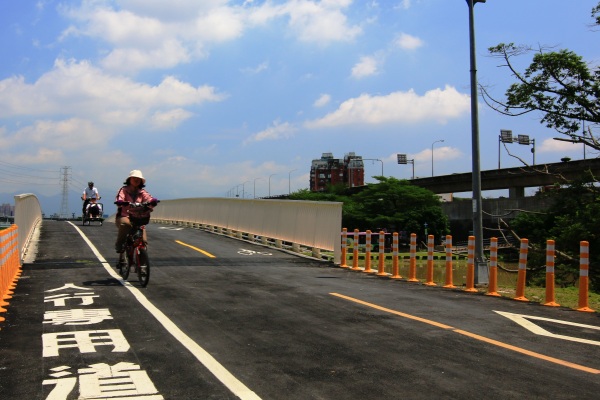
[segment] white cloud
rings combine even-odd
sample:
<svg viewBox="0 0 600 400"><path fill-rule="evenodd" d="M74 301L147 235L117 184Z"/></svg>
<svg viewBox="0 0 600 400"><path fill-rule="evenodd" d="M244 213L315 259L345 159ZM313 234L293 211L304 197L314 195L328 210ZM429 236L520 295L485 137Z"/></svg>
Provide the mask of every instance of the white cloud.
<svg viewBox="0 0 600 400"><path fill-rule="evenodd" d="M298 130L293 125L287 122L281 123L277 119L271 126L264 130L253 135L243 143L256 142L266 140L274 140L291 137Z"/></svg>
<svg viewBox="0 0 600 400"><path fill-rule="evenodd" d="M186 110L180 108L162 112L158 111L153 114L151 118L152 126L155 129L163 130L166 129L171 129L175 128L183 121L190 118L193 114Z"/></svg>
<svg viewBox="0 0 600 400"><path fill-rule="evenodd" d="M297 32L298 36L301 41L314 42L325 44L336 41L351 41L363 31L359 26L348 26L347 19L342 10L351 4L351 0L325 0L318 3L313 1L295 0L297 1L290 1L286 4L285 9L290 19L289 23L292 29Z"/></svg>
<svg viewBox="0 0 600 400"><path fill-rule="evenodd" d="M248 27L266 24L277 19L287 19L290 33L302 41L325 45L338 41L351 41L362 32L360 26L350 25L343 11L352 3L347 0L325 0L321 1L293 0L277 5L267 2L257 5L247 2L242 5L230 5L224 0L212 0L194 1L190 0L160 1L120 0L118 9L108 0L87 0L79 7L61 6L62 13L74 23L63 31L60 39L65 40L72 36L82 35L109 43L112 47L100 65L115 71L131 73L148 68L167 68L207 57L209 47L213 44L231 41L241 37Z"/></svg>
<svg viewBox="0 0 600 400"><path fill-rule="evenodd" d="M268 70L270 64L266 61L261 63L258 66L254 67L250 67L241 69L241 73L242 72L246 74L255 75L260 73L263 71Z"/></svg>
<svg viewBox="0 0 600 400"><path fill-rule="evenodd" d="M349 99L342 103L338 109L320 119L305 122L305 127L310 128L324 128L360 124L373 125L391 123L412 123L433 120L444 124L449 118L456 118L470 111L470 97L457 91L452 86L447 86L443 89L436 89L428 91L422 96L417 95L412 89L406 92L394 92L384 96L375 96L364 94L356 98Z"/></svg>
<svg viewBox="0 0 600 400"><path fill-rule="evenodd" d="M78 118L72 118L58 121L44 120L37 121L33 124L20 129L10 136L9 147L14 148L31 148L32 146L49 147L65 150L69 150L76 149L80 147L89 147L93 148L101 144L105 139L107 135L106 131L96 126L90 121Z"/></svg>
<svg viewBox="0 0 600 400"><path fill-rule="evenodd" d="M112 51L101 61L101 65L105 68L109 70L132 73L145 68L157 68L164 69L174 67L182 63L190 62L191 56L186 48L179 42L175 40L168 40L163 42L159 46L148 50L136 48L118 48Z"/></svg>
<svg viewBox="0 0 600 400"><path fill-rule="evenodd" d="M552 139L545 139L537 149L536 147L536 152L543 152L566 153L575 152L579 153L583 151L583 144L579 143L572 143L563 141L559 141ZM568 137L557 133L556 137L558 137L567 139Z"/></svg>
<svg viewBox="0 0 600 400"><path fill-rule="evenodd" d="M331 100L331 96L328 94L321 94L319 97L313 104L314 107L322 107L328 104Z"/></svg>
<svg viewBox="0 0 600 400"><path fill-rule="evenodd" d="M166 77L156 86L136 82L128 78L111 76L85 62L57 60L53 69L40 77L36 82L29 84L21 77L12 77L0 81L0 117L19 115L23 116L40 117L51 115L69 115L109 124L127 125L146 121L153 113L164 113L176 108L196 106L205 102L214 102L223 100L225 96L216 92L215 88L208 86L194 87L173 77Z"/></svg>
<svg viewBox="0 0 600 400"><path fill-rule="evenodd" d="M411 35L405 33L401 33L396 39L395 42L396 46L402 49L407 50L413 50L418 48L423 45L423 41L420 39Z"/></svg>
<svg viewBox="0 0 600 400"><path fill-rule="evenodd" d="M360 61L352 68L352 77L358 79L373 75L377 73L378 67L378 62L375 57L365 56L366 57L361 57Z"/></svg>

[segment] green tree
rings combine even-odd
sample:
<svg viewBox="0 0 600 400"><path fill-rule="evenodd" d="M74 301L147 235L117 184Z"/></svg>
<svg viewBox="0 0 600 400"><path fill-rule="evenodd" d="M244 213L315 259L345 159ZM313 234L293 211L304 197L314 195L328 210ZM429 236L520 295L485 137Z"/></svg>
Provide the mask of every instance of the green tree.
<svg viewBox="0 0 600 400"><path fill-rule="evenodd" d="M555 267L557 283L564 286L573 284L579 276L579 262L580 242L584 240L590 243L590 268L589 275L591 289L600 293L600 240L600 189L597 185L597 180L588 172L580 180L571 183L567 186L555 191L544 194L553 200L553 204L546 214L535 214L521 213L511 224L511 229L521 237L529 239L531 250L530 265L534 266L534 273L531 279L542 281L544 276L544 254L546 246L546 240L551 239L556 241L557 258Z"/></svg>
<svg viewBox="0 0 600 400"><path fill-rule="evenodd" d="M367 185L365 189L352 198L355 205L347 214L348 221L355 221L356 226L352 228L367 229L386 228L390 230L421 234L424 233L425 222L429 233L439 237L449 232L449 224L447 216L442 212L440 199L433 192L413 185L408 180L399 180L394 177L375 177L380 183Z"/></svg>
<svg viewBox="0 0 600 400"><path fill-rule="evenodd" d="M532 112L541 112L543 116L541 122L568 137L560 140L582 143L600 151L600 138L594 131L600 122L600 67L592 67L580 56L570 50L548 51L543 48L537 49L530 66L523 72L518 72L511 58L534 52L533 48L524 45L506 44L502 43L488 49L490 54L503 60L502 66L508 68L517 81L506 90L506 100L495 100L484 87L480 85L480 93L488 105L504 115L517 116ZM592 11L595 26L600 26L600 2ZM581 129L582 122L586 122L587 132Z"/></svg>
<svg viewBox="0 0 600 400"><path fill-rule="evenodd" d="M411 185L409 181L388 177L377 176L378 183L369 184L360 192L354 195L346 195L340 188L332 187L325 192L311 192L307 190L302 190L291 194L289 199L298 200L323 201L338 201L343 203L342 225L350 230L359 229L363 231L369 229L385 228L389 231L406 231L410 233L424 234L425 223L427 223L428 234L432 234L439 238L449 232L449 224L447 216L442 212L440 199L432 192L426 189Z"/></svg>

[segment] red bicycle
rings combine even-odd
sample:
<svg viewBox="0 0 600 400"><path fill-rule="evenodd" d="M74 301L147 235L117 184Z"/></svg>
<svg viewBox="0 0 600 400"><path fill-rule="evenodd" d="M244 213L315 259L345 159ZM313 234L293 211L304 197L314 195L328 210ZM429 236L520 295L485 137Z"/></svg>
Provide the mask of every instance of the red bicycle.
<svg viewBox="0 0 600 400"><path fill-rule="evenodd" d="M131 270L133 267L133 272L137 274L141 286L146 287L149 281L150 273L150 263L146 245L143 240L143 232L150 219L149 210L150 203L125 203L121 202L120 205L129 205L131 209L138 209L143 216L138 217L130 214L129 219L133 227L126 236L125 247L124 251L119 256L116 267L121 277L126 280L129 276ZM155 205L160 201L156 200L152 205Z"/></svg>

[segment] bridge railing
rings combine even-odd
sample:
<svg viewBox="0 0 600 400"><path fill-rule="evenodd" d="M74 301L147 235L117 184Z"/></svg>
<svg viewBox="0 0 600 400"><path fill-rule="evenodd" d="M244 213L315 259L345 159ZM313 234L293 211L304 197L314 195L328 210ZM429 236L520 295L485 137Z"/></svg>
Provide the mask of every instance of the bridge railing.
<svg viewBox="0 0 600 400"><path fill-rule="evenodd" d="M14 221L18 228L18 246L20 254L20 260L22 261L27 251L29 243L36 227L42 220L42 216L41 207L38 198L33 194L21 194L14 196L15 206L15 217Z"/></svg>
<svg viewBox="0 0 600 400"><path fill-rule="evenodd" d="M292 250L299 251L301 246L310 248L313 256L321 257L321 250L334 253L334 262L340 262L341 248L339 237L341 229L342 203L286 200L245 199L229 198L188 198L162 201L152 214L152 219L161 222L177 224L206 229L219 233L231 235L281 247L287 242Z"/></svg>

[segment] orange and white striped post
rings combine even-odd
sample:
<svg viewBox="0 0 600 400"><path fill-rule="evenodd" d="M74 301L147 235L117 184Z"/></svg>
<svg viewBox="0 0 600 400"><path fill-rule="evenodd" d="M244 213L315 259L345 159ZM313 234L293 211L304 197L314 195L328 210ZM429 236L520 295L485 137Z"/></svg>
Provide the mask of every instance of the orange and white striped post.
<svg viewBox="0 0 600 400"><path fill-rule="evenodd" d="M384 231L380 231L379 236L379 248L378 269L377 276L387 276L388 274L384 271L385 265L385 233Z"/></svg>
<svg viewBox="0 0 600 400"><path fill-rule="evenodd" d="M497 279L498 265L497 261L498 247L498 240L496 237L492 237L490 241L490 267L489 274L490 272L489 280L488 291L486 295L499 297L501 295L496 291L498 290L497 283Z"/></svg>
<svg viewBox="0 0 600 400"><path fill-rule="evenodd" d="M580 241L580 266L579 289L579 301L577 311L594 312L594 310L589 307L588 297L589 295L588 291L589 281L589 242L585 241Z"/></svg>
<svg viewBox="0 0 600 400"><path fill-rule="evenodd" d="M354 229L353 244L353 265L352 270L359 270L359 262L358 258L359 258L358 254L359 250L359 231L358 229Z"/></svg>
<svg viewBox="0 0 600 400"><path fill-rule="evenodd" d="M392 250L392 271L393 273L391 277L393 279L401 279L402 277L399 273L398 248L399 250L399 240L398 233L394 231L393 235Z"/></svg>
<svg viewBox="0 0 600 400"><path fill-rule="evenodd" d="M521 239L519 257L518 275L516 293L514 300L523 301L529 301L525 296L526 275L526 271L528 251L528 239Z"/></svg>
<svg viewBox="0 0 600 400"><path fill-rule="evenodd" d="M477 290L474 286L474 262L475 240L475 236L468 236L468 247L467 266L466 287L463 291L470 292L477 292Z"/></svg>
<svg viewBox="0 0 600 400"><path fill-rule="evenodd" d="M369 230L366 231L365 246L365 267L363 271L363 272L368 273L372 273L373 271L371 268L371 236L372 232Z"/></svg>
<svg viewBox="0 0 600 400"><path fill-rule="evenodd" d="M411 233L410 240L410 244L409 275L408 282L419 282L419 281L416 277L416 239L417 237L415 233Z"/></svg>
<svg viewBox="0 0 600 400"><path fill-rule="evenodd" d="M434 235L428 235L427 248L427 273L425 285L430 286L436 286L436 283L434 281L434 265L433 261L434 239Z"/></svg>
<svg viewBox="0 0 600 400"><path fill-rule="evenodd" d="M347 228L343 228L341 238L341 254L340 267L344 268L348 268L347 261Z"/></svg>
<svg viewBox="0 0 600 400"><path fill-rule="evenodd" d="M456 288L453 284L453 276L452 253L452 235L446 235L445 246L446 261L445 264L446 268L445 279L445 283L444 288Z"/></svg>
<svg viewBox="0 0 600 400"><path fill-rule="evenodd" d="M546 255L546 279L545 283L546 287L545 297L545 301L542 305L549 306L561 306L555 300L555 240L547 240Z"/></svg>

